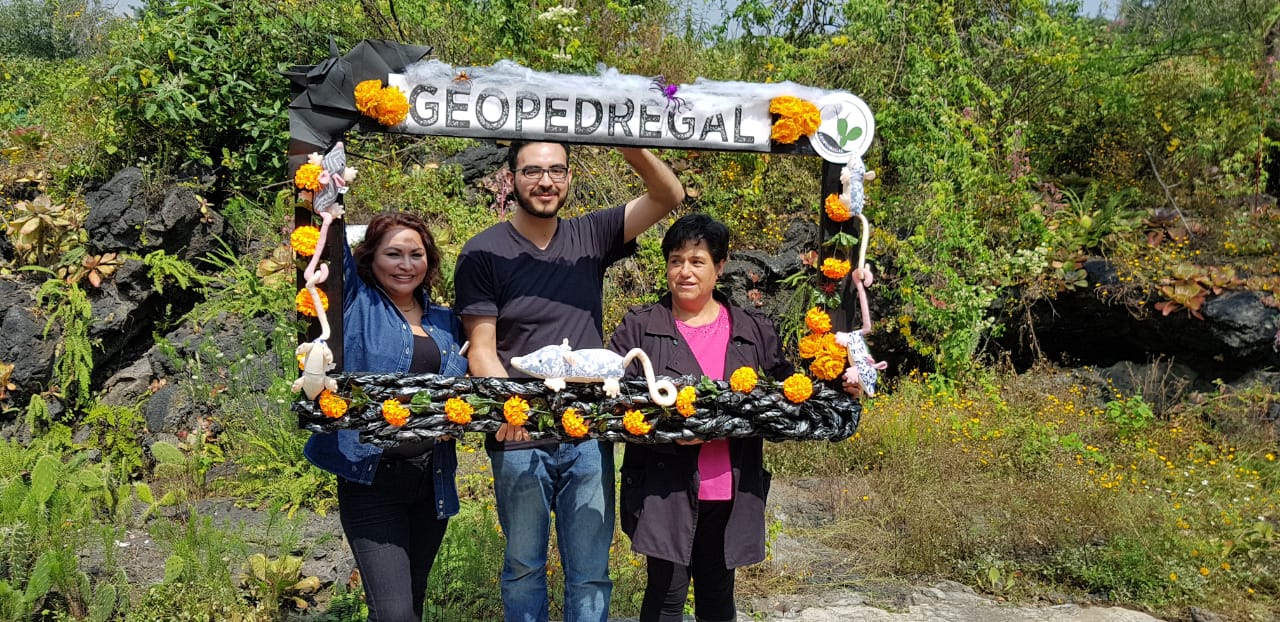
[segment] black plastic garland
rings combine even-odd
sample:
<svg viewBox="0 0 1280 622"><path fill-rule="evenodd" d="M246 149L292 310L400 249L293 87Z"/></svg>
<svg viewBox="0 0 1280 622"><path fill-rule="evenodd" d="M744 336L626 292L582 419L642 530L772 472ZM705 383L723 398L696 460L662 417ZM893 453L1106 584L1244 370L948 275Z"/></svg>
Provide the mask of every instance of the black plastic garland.
<svg viewBox="0 0 1280 622"><path fill-rule="evenodd" d="M292 404L301 428L318 433L347 429L359 430L362 441L383 447L464 432L495 432L503 422L503 402L515 395L529 402L529 418L525 425L533 438L573 440L559 423L562 412L574 407L590 428L587 437L616 441L663 443L684 440L742 437L759 437L773 441L798 440L842 441L857 431L862 405L844 392L820 382L814 382L812 396L800 403L793 403L784 396L781 383L762 379L751 393L733 392L728 382L685 376L673 380L678 387L694 386L697 393L694 416L684 417L673 406L664 408L653 403L644 380L622 381L620 397L606 397L601 384L571 383L563 391L553 392L540 380L404 374L343 374L335 376L339 387L337 394L349 404L346 413L340 418L327 418L317 401L302 399ZM454 397L470 402L475 411L470 422L462 426L446 419L444 403ZM382 415L382 403L390 398L400 401L412 413L405 425L391 426ZM622 420L626 410L639 410L654 429L645 435L633 435L624 428Z"/></svg>

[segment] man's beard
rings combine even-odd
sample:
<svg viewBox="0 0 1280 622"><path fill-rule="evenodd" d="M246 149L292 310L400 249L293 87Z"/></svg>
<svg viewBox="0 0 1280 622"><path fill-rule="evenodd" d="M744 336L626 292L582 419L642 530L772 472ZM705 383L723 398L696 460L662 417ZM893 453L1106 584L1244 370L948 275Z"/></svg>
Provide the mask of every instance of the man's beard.
<svg viewBox="0 0 1280 622"><path fill-rule="evenodd" d="M522 211L536 218L551 219L556 217L566 201L567 195L561 195L557 197L559 200L549 212L542 211L538 211L530 200L519 192L514 192L517 203Z"/></svg>

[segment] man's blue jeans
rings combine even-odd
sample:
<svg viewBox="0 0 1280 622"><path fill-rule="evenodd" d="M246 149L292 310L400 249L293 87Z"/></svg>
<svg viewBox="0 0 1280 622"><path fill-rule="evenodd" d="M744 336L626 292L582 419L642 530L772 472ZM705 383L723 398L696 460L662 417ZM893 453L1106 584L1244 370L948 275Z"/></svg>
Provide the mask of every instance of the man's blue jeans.
<svg viewBox="0 0 1280 622"><path fill-rule="evenodd" d="M551 514L555 513L558 544L564 572L564 622L607 622L612 586L608 573L609 551L613 536L615 475L612 443L588 441L576 444L562 443L555 447L489 452L493 469L496 503L500 525L507 540L501 580L501 588L506 622L546 622L550 613L546 571Z"/></svg>

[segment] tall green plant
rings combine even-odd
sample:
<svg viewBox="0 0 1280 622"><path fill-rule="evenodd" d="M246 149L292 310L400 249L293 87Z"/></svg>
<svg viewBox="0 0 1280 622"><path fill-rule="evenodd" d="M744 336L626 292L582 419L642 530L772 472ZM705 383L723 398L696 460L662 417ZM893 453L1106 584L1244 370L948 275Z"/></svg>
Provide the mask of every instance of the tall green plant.
<svg viewBox="0 0 1280 622"><path fill-rule="evenodd" d="M88 334L92 316L92 306L85 293L76 283L69 283L56 279L50 279L41 286L36 295L36 303L46 308L48 318L44 333L46 338L54 324L60 326L62 339L55 363L55 375L65 397L70 403L80 405L88 404L91 399L90 384L93 368L93 343Z"/></svg>

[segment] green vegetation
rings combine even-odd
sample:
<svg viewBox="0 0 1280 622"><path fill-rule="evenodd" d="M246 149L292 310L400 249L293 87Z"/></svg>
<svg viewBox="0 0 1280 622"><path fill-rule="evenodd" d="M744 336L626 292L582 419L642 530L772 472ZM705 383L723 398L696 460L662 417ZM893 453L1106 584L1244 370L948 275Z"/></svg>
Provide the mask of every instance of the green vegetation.
<svg viewBox="0 0 1280 622"><path fill-rule="evenodd" d="M1096 595L1174 616L1196 604L1242 619L1273 619L1280 590L1275 431L1263 424L1278 398L1266 384L1194 394L1153 374L1129 394L1093 394L1082 381L1045 367L1019 377L992 370L982 346L1025 306L1086 285L1083 261L1100 254L1117 266L1119 283L1106 294L1137 312L1200 316L1205 302L1227 291L1250 289L1274 306L1280 287L1280 87L1280 10L1274 2L1242 0L1228 9L1192 0L1124 1L1117 20L1080 17L1070 2L743 1L722 24L702 28L679 0L622 0L564 6L503 1L405 0L341 4L330 0L151 0L129 18L110 15L97 2L0 0L0 222L6 243L0 276L45 279L33 301L57 347L53 381L23 403L11 403L13 361L0 361L0 425L20 421L30 443L0 442L0 616L5 619L188 620L365 619L358 588L316 585L300 571L297 535L255 539L201 515L197 504L225 496L271 513L272 531L335 507L334 479L306 464L290 404L297 325L291 315L295 258L284 242L296 201L283 182L289 88L279 71L328 58L330 36L340 52L366 37L424 43L454 66L486 65L506 57L543 71L593 72L598 63L680 84L695 80L792 81L856 93L876 112L878 138L866 157L878 175L867 189L876 290L900 310L876 326L909 346L923 370L901 376L867 407L861 433L849 443L770 445L768 459L776 474L820 476L834 490L833 523L791 534L829 546L830 568L797 568L775 559L743 573L745 595L848 582L844 567L871 579L953 578L1011 599L1051 592ZM445 255L443 301L451 300L452 259L468 237L502 217L492 179L470 184L442 160L475 144L463 139L351 134L346 145L361 173L345 200L352 223L383 210L409 210L428 217ZM196 428L177 438L151 439L142 405L97 402L92 299L129 261L143 261L156 289L172 300L159 329L191 328L188 343L159 342L178 395L201 409ZM819 170L812 158L663 151L690 193L689 205L730 223L734 250L777 250L792 222L819 218ZM151 189L178 182L196 187L202 209L225 217L229 230L211 254L189 261L167 252L98 254L87 247L85 194L124 165L141 167ZM451 526L430 590L433 617L485 620L499 609L495 580L501 548L483 456L464 438L463 511ZM636 194L640 183L612 149L575 148L573 213L617 204ZM607 282L606 331L629 305L652 301L661 286L658 231ZM142 529L166 551L162 581L142 586L121 570L114 541ZM636 612L644 565L621 536L614 550L615 614ZM790 279L797 293L781 323L794 341L808 305L824 296L810 268ZM224 326L242 337L236 348L215 337Z"/></svg>

